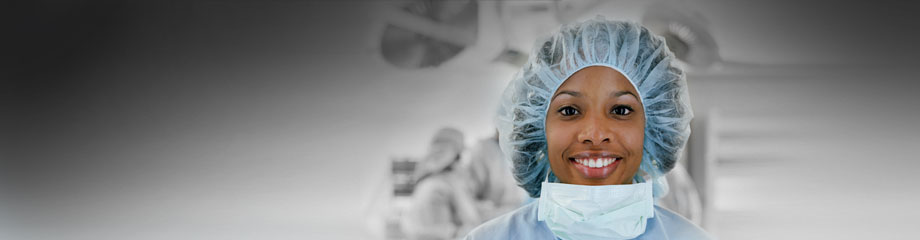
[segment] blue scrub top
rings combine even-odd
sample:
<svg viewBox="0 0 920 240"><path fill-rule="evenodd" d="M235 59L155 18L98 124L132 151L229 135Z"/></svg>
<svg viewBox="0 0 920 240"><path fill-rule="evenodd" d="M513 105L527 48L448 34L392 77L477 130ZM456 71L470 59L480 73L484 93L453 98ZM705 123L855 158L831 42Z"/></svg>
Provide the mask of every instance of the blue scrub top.
<svg viewBox="0 0 920 240"><path fill-rule="evenodd" d="M551 231L544 222L537 220L538 201L534 201L514 211L491 220L475 228L467 235L465 239L477 240L486 239L559 239ZM658 240L671 239L684 239L688 240L705 239L711 239L704 231L688 220L677 214L655 205L655 217L649 218L646 228L646 232L635 239L654 239Z"/></svg>

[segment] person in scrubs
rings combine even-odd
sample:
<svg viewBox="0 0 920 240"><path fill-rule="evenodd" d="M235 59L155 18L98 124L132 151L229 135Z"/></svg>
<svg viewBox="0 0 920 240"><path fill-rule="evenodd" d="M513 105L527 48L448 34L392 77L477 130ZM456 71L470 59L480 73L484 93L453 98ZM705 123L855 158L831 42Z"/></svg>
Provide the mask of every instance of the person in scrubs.
<svg viewBox="0 0 920 240"><path fill-rule="evenodd" d="M465 181L470 195L475 199L480 217L484 220L488 220L521 207L528 197L527 193L519 187L512 174L510 162L504 159L498 143L497 131L495 136L480 140L471 148L468 160L464 162L463 171L468 175Z"/></svg>
<svg viewBox="0 0 920 240"><path fill-rule="evenodd" d="M447 127L439 130L432 139L428 153L418 164L416 172L417 183L412 194L411 203L405 211L400 220L401 229L408 239L454 239L465 234L474 227L482 222L474 197L470 195L468 175L462 171L459 163L464 151L464 136L458 129Z"/></svg>
<svg viewBox="0 0 920 240"><path fill-rule="evenodd" d="M656 205L656 200L668 192L665 174L675 166L690 134L689 123L692 116L684 72L662 38L636 23L610 21L599 18L564 26L536 47L527 63L515 76L504 91L497 119L500 146L504 154L513 163L512 172L520 187L536 200L514 211L491 220L473 229L465 239L710 239L703 230L679 215Z"/></svg>

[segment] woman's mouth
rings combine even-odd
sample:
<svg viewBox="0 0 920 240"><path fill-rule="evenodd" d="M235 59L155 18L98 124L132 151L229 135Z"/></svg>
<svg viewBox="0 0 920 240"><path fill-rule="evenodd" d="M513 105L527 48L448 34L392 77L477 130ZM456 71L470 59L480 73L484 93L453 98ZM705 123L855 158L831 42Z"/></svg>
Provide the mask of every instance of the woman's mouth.
<svg viewBox="0 0 920 240"><path fill-rule="evenodd" d="M619 157L587 157L583 158L569 158L578 172L585 178L592 179L603 179L608 177L616 168L623 159Z"/></svg>

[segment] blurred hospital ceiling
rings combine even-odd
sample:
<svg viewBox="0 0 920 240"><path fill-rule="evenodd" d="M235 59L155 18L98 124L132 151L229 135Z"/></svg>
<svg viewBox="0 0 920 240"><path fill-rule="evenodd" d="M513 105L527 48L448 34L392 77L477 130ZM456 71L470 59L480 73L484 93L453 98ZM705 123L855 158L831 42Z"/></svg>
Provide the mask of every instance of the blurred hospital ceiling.
<svg viewBox="0 0 920 240"><path fill-rule="evenodd" d="M382 57L389 63L402 68L414 68L435 67L455 57L466 48L475 45L493 50L478 58L519 66L523 64L535 40L545 37L547 32L558 25L601 15L613 19L640 22L667 40L668 45L680 60L698 71L704 71L722 61L718 46L705 16L692 5L677 1L574 1L570 0L548 1L483 1L479 4L475 1L417 0L381 7L385 24L380 40Z"/></svg>
<svg viewBox="0 0 920 240"><path fill-rule="evenodd" d="M515 66L522 64L534 43L560 24L587 19L602 15L609 19L640 22L667 39L670 49L697 74L719 75L797 73L813 70L826 71L827 65L856 64L881 64L880 61L867 61L867 56L882 57L878 51L848 47L879 41L907 42L886 34L885 30L899 31L896 26L907 20L901 15L895 14L888 16L866 14L848 18L848 12L858 12L862 9L881 10L878 6L863 6L851 3L836 3L834 7L842 11L814 14L829 4L819 1L802 2L792 1L731 1L709 0L677 1L670 0L648 1L629 0L609 1L468 1L417 0L387 4L378 9L386 30L374 37L386 62L405 68L429 67L447 63L463 54L474 55L482 61L505 62ZM878 46L896 52L897 46Z"/></svg>

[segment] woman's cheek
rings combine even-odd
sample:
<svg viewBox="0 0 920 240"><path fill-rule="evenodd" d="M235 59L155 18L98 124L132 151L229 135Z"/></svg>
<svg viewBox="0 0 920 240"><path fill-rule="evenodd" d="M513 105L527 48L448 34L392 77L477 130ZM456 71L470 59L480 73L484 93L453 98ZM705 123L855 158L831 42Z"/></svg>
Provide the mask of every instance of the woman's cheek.
<svg viewBox="0 0 920 240"><path fill-rule="evenodd" d="M564 159L563 154L566 150L577 141L576 136L578 128L576 125L569 124L565 124L557 122L556 124L552 126L552 130L547 129L548 153L550 154L550 159Z"/></svg>
<svg viewBox="0 0 920 240"><path fill-rule="evenodd" d="M547 137L549 152L551 158L555 158L559 157L564 149L565 149L566 143L563 132L559 131L560 129L556 129L554 125L554 130L547 130Z"/></svg>

